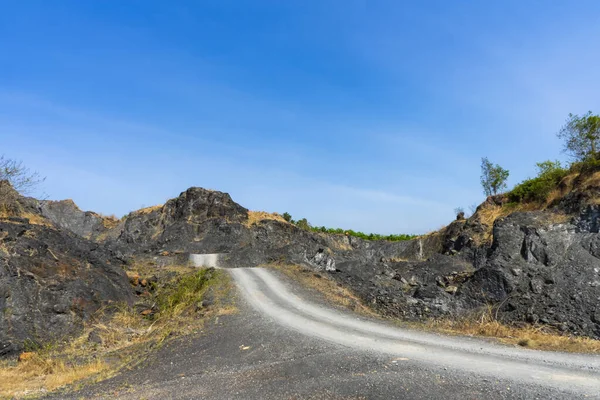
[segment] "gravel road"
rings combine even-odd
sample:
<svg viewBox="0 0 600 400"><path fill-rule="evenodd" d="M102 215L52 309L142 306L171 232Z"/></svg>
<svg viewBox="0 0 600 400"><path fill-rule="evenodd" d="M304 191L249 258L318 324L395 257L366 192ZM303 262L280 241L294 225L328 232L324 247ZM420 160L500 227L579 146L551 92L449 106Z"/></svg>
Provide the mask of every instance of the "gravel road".
<svg viewBox="0 0 600 400"><path fill-rule="evenodd" d="M143 364L106 381L76 391L55 394L51 398L138 399L458 399L539 399L600 398L600 356L543 352L505 346L479 339L447 336L400 328L382 321L364 318L328 305L318 294L301 287L274 271L253 268L230 270L239 289L238 314L219 318L199 336L173 341L157 352Z"/></svg>

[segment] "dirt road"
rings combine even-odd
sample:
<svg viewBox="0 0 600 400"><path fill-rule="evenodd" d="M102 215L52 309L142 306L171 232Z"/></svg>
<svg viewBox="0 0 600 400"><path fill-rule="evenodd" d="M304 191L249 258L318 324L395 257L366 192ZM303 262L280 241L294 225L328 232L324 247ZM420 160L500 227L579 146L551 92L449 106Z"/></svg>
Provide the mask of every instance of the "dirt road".
<svg viewBox="0 0 600 400"><path fill-rule="evenodd" d="M382 321L367 319L328 305L318 294L300 287L272 270L251 268L230 270L239 290L239 314L222 317L204 331L201 336L171 342L142 365L108 380L73 393L58 394L52 398L187 399L486 399L533 399L600 398L600 357L536 351L499 345L480 339L447 336L403 329Z"/></svg>

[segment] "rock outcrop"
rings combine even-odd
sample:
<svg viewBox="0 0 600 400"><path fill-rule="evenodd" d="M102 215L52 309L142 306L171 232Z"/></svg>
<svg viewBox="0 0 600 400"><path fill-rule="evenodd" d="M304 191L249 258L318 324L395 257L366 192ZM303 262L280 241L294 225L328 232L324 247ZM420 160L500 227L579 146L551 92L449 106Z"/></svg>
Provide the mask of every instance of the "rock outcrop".
<svg viewBox="0 0 600 400"><path fill-rule="evenodd" d="M88 211L84 212L71 200L64 200L60 201L48 201L40 202L39 207L41 215L52 221L59 227L68 230L81 237L94 240L97 239L107 232L112 226L116 225L117 220L103 217L96 213Z"/></svg>
<svg viewBox="0 0 600 400"><path fill-rule="evenodd" d="M494 226L494 240L484 266L476 271L464 289L463 297L483 303L499 304L499 317L505 321L518 322L541 323L551 325L563 331L600 338L600 323L597 318L600 310L600 234L578 227L577 221L586 221L585 226L597 225L597 215L585 214L567 223L548 223L544 212L514 212Z"/></svg>
<svg viewBox="0 0 600 400"><path fill-rule="evenodd" d="M254 266L271 262L298 263L329 274L350 287L366 301L383 313L408 319L422 319L464 314L487 305L496 306L498 318L509 323L541 323L575 334L600 338L600 259L597 208L582 207L581 213L572 219L561 217L554 211L516 212L497 220L491 232L491 245L476 239L485 236L486 227L479 216L455 221L441 232L405 242L368 241L341 235L327 235L305 231L293 225L274 219L267 219L248 225L248 211L234 203L227 194L194 188L150 213L134 214L111 243L122 251L132 250L153 254L166 250L177 253L227 253L224 262L229 266ZM498 206L502 200L490 198L487 206Z"/></svg>
<svg viewBox="0 0 600 400"><path fill-rule="evenodd" d="M71 206L63 203L64 214L54 202L54 212L44 212L56 224L84 236L95 237L102 247L123 258L140 256L181 260L188 254L222 254L218 261L229 267L247 267L276 262L300 264L326 273L352 289L367 302L384 314L415 320L462 315L491 305L497 317L504 322L544 324L574 334L600 338L600 209L580 200L590 198L585 196L565 196L568 209L506 213L505 217L486 217L486 211L502 209L505 200L501 196L489 197L472 217L458 219L439 232L402 242L370 241L343 235L330 235L303 230L278 218L259 218L233 201L228 194L199 188L191 188L165 204L131 213L113 226L101 228L99 221L76 212Z"/></svg>
<svg viewBox="0 0 600 400"><path fill-rule="evenodd" d="M85 321L103 306L113 303L132 303L133 295L127 277L122 267L123 263L104 247L59 228L40 214L37 200L19 197L14 207L21 215L0 217L0 356L16 353L28 346L34 346L67 338L79 333Z"/></svg>

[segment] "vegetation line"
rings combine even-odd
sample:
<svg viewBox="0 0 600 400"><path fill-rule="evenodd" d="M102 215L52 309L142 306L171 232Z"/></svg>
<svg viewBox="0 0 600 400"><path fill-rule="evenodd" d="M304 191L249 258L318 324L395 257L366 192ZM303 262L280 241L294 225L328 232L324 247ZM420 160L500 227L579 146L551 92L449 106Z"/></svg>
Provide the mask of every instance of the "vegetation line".
<svg viewBox="0 0 600 400"><path fill-rule="evenodd" d="M418 236L417 235L407 234L395 234L385 235L373 233L367 234L359 231L347 230L340 228L328 228L324 226L313 226L308 222L306 218L295 220L292 217L289 213L285 212L282 216L286 221L295 225L298 227L307 231L331 234L346 235L360 238L366 240L376 240L399 241L410 240Z"/></svg>

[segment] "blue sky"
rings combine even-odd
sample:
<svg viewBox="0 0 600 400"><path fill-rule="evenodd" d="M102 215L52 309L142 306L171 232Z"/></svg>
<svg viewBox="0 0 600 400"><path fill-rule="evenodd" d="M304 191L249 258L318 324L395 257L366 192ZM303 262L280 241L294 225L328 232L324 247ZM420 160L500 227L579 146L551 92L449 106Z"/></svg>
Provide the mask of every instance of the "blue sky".
<svg viewBox="0 0 600 400"><path fill-rule="evenodd" d="M291 213L295 217L305 217L314 224L385 233L421 233L438 228L453 218L453 208L482 202L479 161L483 155L511 170L510 185L535 173L535 161L561 158L561 144L555 135L569 113L600 112L600 51L600 4L596 1L553 2L541 1L463 2L433 1L176 1L0 1L0 153L19 159L48 177L42 189L53 199L71 198L82 208L120 216L140 207L161 203L193 185L225 191L249 209Z"/></svg>

